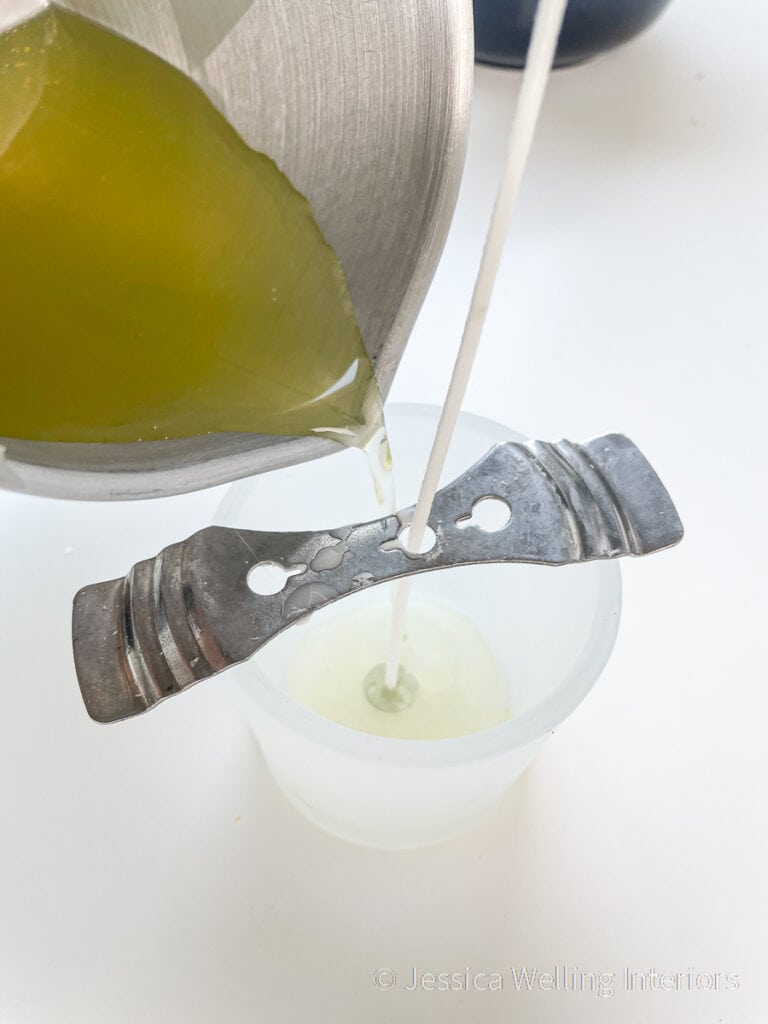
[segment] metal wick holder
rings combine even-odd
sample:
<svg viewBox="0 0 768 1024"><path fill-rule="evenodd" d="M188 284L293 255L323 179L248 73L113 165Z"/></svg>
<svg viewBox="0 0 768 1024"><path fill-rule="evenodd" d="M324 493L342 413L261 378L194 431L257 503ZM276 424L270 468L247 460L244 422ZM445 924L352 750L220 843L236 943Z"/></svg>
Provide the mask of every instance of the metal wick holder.
<svg viewBox="0 0 768 1024"><path fill-rule="evenodd" d="M479 563L532 563L554 566L629 555L643 556L681 541L684 529L667 491L641 452L622 434L610 434L579 445L567 441L500 444L435 497L429 524L435 536L433 547L421 555L406 551L401 535L413 516L413 508L370 522L322 532L276 533L209 527L137 564L125 578L88 586L75 596L73 617L73 642L76 670L87 711L95 721L111 722L139 714L191 685L250 658L273 637L321 607L370 586L432 570ZM263 563L280 565L290 574L279 594L257 596L249 586L249 573ZM507 524L492 532L472 523L474 506L488 497L504 503L510 512Z"/></svg>

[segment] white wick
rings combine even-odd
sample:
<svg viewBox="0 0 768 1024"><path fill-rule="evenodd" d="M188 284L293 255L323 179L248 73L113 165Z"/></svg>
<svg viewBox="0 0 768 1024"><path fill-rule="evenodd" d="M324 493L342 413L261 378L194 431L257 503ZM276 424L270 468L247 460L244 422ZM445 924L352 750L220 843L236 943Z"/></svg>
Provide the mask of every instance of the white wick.
<svg viewBox="0 0 768 1024"><path fill-rule="evenodd" d="M519 194L556 48L568 0L539 0L515 115L511 129L505 165L495 203L460 347L407 538L410 551L418 551L421 544L480 341L512 216ZM396 688L411 584L409 578L398 582L395 595L384 685Z"/></svg>

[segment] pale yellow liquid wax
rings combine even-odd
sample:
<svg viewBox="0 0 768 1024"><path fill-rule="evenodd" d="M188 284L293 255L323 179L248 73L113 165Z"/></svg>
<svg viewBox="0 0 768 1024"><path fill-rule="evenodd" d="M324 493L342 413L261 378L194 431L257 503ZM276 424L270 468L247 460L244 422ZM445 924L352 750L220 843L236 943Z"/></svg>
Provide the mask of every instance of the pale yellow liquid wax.
<svg viewBox="0 0 768 1024"><path fill-rule="evenodd" d="M287 685L292 697L317 713L352 729L384 737L414 740L433 740L460 736L496 726L509 718L509 697L496 660L477 628L469 620L441 604L410 599L400 669L416 681L412 701L399 711L377 709L366 696L364 683L373 666L384 666L390 629L391 606L384 595L381 603L351 612L315 626L310 624L289 666Z"/></svg>
<svg viewBox="0 0 768 1024"><path fill-rule="evenodd" d="M147 50L89 20L52 6L0 37L0 438L83 443L153 442L230 431L285 435L323 433L349 445L363 446L381 425L381 407L371 366L350 301L342 268L314 220L308 203L268 157L251 149L191 79Z"/></svg>

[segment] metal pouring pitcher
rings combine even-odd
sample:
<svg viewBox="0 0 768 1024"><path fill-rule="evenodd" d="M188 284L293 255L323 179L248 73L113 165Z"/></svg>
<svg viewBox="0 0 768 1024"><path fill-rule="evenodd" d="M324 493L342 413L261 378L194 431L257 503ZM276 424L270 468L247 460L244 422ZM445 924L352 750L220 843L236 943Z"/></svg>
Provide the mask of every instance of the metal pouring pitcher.
<svg viewBox="0 0 768 1024"><path fill-rule="evenodd" d="M59 6L91 18L151 50L194 78L250 145L273 158L295 186L310 200L318 223L342 263L364 339L385 396L438 262L456 201L465 152L473 53L471 0L400 0L396 3L367 3L351 0L60 0ZM66 444L0 439L0 487L57 497L104 500L158 496L189 491L311 459L335 450L329 440L221 434L137 444ZM0 32L42 10L46 0L0 0Z"/></svg>

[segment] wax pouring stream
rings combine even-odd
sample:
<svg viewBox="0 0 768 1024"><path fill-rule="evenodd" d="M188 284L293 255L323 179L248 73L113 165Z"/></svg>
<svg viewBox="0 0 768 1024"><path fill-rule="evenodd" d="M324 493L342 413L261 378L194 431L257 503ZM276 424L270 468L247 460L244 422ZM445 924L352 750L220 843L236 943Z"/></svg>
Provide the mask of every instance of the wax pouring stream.
<svg viewBox="0 0 768 1024"><path fill-rule="evenodd" d="M552 566L651 553L679 543L684 531L675 507L655 471L634 444L622 434L611 434L583 443L507 442L496 446L455 481L437 493L428 524L435 541L422 555L407 549L402 536L412 519L412 508L370 522L317 532L267 533L211 526L133 567L127 577L85 587L74 598L73 647L78 679L88 714L99 722L113 722L139 714L191 686L251 657L271 639L320 608L367 587L429 571L470 564L524 562ZM249 585L255 569L265 564L283 567L286 577L282 590L274 594L255 594ZM479 504L493 501L508 511L506 524L492 532L472 521ZM397 711L398 692L379 691Z"/></svg>

